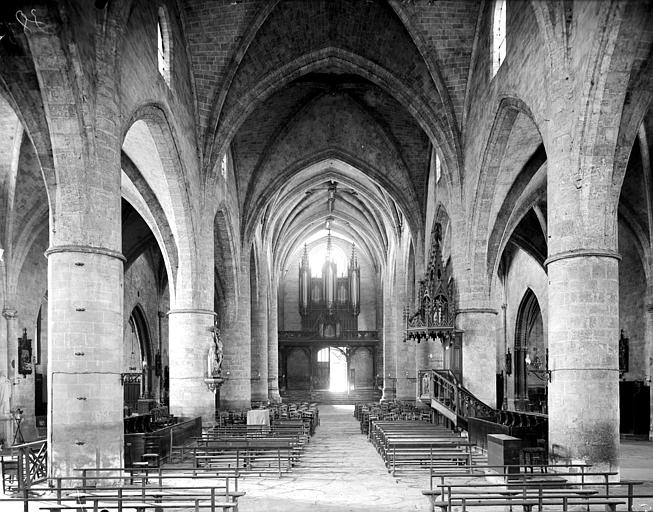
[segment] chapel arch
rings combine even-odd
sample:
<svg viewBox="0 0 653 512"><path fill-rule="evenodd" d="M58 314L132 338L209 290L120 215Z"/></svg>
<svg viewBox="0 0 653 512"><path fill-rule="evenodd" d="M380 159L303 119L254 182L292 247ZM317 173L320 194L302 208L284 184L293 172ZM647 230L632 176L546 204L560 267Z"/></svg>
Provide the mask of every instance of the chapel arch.
<svg viewBox="0 0 653 512"><path fill-rule="evenodd" d="M514 339L514 397L516 410L542 412L546 411L548 376L546 372L548 368L548 352L540 306L536 296L532 289L528 288L524 294L518 308Z"/></svg>
<svg viewBox="0 0 653 512"><path fill-rule="evenodd" d="M171 290L171 300L175 303L180 300L193 300L189 297L193 289L192 281L197 263L190 255L195 254L191 248L196 235L191 217L186 170L182 166L177 143L177 137L168 121L168 114L159 105L145 104L134 111L125 127L122 147L122 151L137 168L147 186L140 186L141 193L150 200L152 215L156 214L160 225L159 230L162 234L169 232L173 237L177 255L171 249L172 256L170 260L171 282L174 286ZM177 267L171 267L176 261Z"/></svg>
<svg viewBox="0 0 653 512"><path fill-rule="evenodd" d="M472 223L467 247L467 251L473 259L474 278L486 284L489 293L491 289L491 285L499 263L500 247L505 246L512 232L508 227L509 222L515 222L514 214L527 202L535 203L532 196L546 190L546 173L540 173L538 180L534 179L546 161L546 153L537 122L528 106L518 98L506 97L500 101L483 158L476 194L472 203ZM473 251L479 245L483 245L484 251ZM526 212L517 213L519 219Z"/></svg>
<svg viewBox="0 0 653 512"><path fill-rule="evenodd" d="M152 377L155 363L153 355L152 338L146 315L141 304L136 304L132 310L127 323L123 347L123 372L131 376L124 378L123 386L124 394L124 406L134 412L138 411L138 399L143 398L148 398L152 395L153 387ZM136 376L139 372L141 374L140 378Z"/></svg>

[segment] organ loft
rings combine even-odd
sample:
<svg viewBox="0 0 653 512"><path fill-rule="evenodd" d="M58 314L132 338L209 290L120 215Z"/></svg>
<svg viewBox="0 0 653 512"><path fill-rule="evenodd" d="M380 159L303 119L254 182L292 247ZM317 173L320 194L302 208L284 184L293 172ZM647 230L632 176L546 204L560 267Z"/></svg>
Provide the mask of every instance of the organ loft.
<svg viewBox="0 0 653 512"><path fill-rule="evenodd" d="M429 481L417 468L437 464L418 447L393 460L387 447L413 429L427 436L457 436L448 464L464 467L476 465L566 464L563 470L597 472L612 482L635 480L653 494L653 473L637 461L653 443L653 163L653 2L646 0L61 0L43 1L5 0L0 7L0 437L4 492L32 500L32 486L72 482L88 467L113 476L138 467L228 467L243 474L295 472L302 482L315 476L291 457L338 461L352 472L311 495L315 506L387 503L390 510L419 510L438 496L412 491L399 463ZM240 510L275 510L274 486L246 476ZM592 507L626 510L597 488ZM379 459L362 455L367 443L375 443ZM297 489L297 502L283 511L308 508ZM238 451L260 454L245 464ZM479 507L493 504L489 486ZM572 501L589 497L558 490Z"/></svg>

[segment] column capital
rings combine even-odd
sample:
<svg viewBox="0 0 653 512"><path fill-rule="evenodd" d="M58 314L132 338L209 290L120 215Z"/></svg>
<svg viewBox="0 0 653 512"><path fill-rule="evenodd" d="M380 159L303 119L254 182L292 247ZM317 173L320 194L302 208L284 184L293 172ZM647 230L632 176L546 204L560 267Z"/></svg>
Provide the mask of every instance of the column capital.
<svg viewBox="0 0 653 512"><path fill-rule="evenodd" d="M171 309L165 314L168 316L175 314L193 314L204 315L217 316L217 313L211 310L201 309Z"/></svg>
<svg viewBox="0 0 653 512"><path fill-rule="evenodd" d="M470 307L466 308L460 308L456 310L456 315L463 314L490 314L497 315L498 311L494 308L480 307Z"/></svg>
<svg viewBox="0 0 653 512"><path fill-rule="evenodd" d="M618 252L607 249L597 249L582 248L560 252L552 255L547 258L544 263L545 267L554 262L562 260L583 257L599 257L616 259L620 261L622 258Z"/></svg>
<svg viewBox="0 0 653 512"><path fill-rule="evenodd" d="M18 311L16 309L10 308L7 308L3 309L2 314L7 320L11 320L15 319L18 315Z"/></svg>
<svg viewBox="0 0 653 512"><path fill-rule="evenodd" d="M46 257L56 253L67 253L72 252L103 255L121 260L121 261L126 262L126 258L120 251L116 251L105 247L92 246L88 245L58 245L49 247L44 253Z"/></svg>

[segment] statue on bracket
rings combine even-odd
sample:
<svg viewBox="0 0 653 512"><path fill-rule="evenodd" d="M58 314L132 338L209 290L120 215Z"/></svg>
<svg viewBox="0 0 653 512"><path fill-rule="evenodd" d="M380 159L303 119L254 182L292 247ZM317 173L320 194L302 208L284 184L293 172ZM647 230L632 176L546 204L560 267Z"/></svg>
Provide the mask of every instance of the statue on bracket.
<svg viewBox="0 0 653 512"><path fill-rule="evenodd" d="M216 319L212 328L213 333L207 357L208 369L208 377L217 378L221 376L221 372L223 360L223 343L221 339L220 328L219 330L217 319Z"/></svg>

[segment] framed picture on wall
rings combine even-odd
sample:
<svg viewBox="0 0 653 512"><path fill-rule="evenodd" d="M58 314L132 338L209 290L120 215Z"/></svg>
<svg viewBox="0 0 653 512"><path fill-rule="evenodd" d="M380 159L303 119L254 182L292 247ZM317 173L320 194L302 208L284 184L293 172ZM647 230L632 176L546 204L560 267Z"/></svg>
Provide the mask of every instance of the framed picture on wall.
<svg viewBox="0 0 653 512"><path fill-rule="evenodd" d="M22 337L18 338L18 373L24 376L32 373L33 364L32 359L32 340L27 338L27 330L24 328Z"/></svg>

